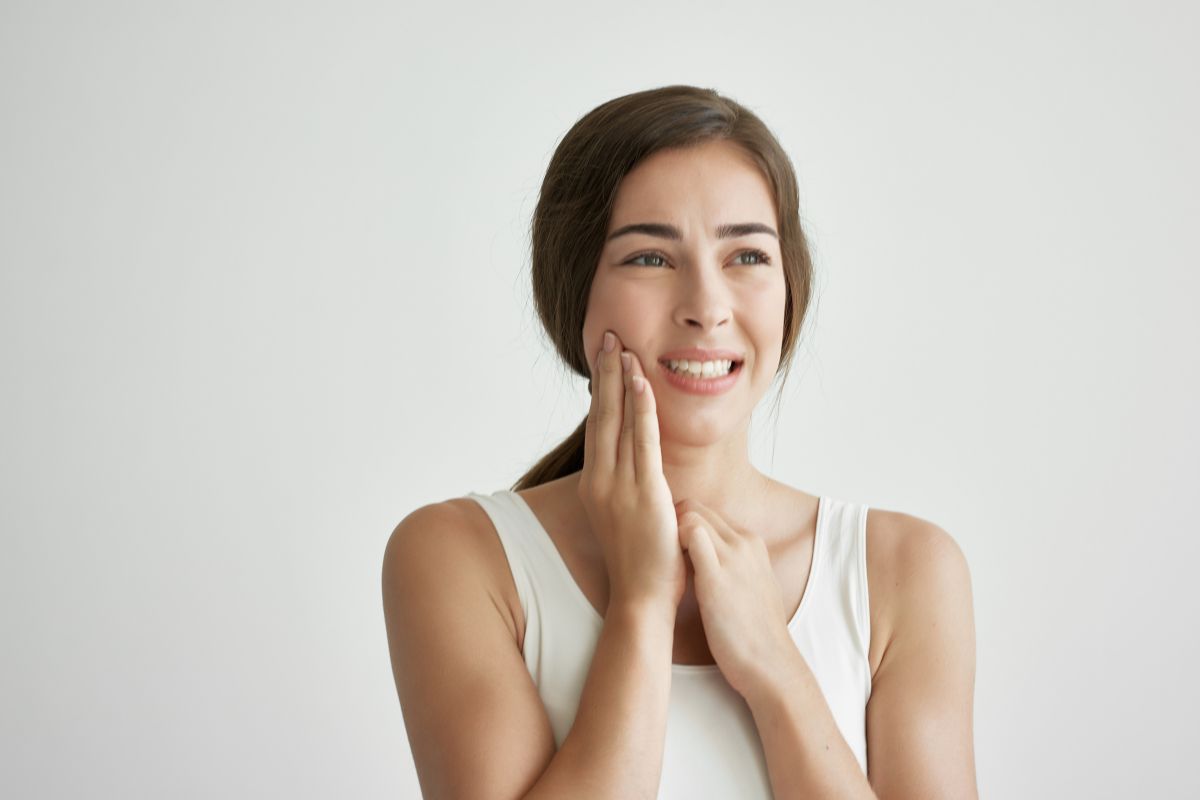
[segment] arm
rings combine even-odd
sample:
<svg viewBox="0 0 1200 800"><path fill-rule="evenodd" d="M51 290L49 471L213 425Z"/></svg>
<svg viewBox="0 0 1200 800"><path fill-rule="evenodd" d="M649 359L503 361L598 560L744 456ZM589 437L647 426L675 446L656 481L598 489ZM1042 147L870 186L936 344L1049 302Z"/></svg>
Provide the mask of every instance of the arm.
<svg viewBox="0 0 1200 800"><path fill-rule="evenodd" d="M908 515L896 515L895 547L887 585L895 588L895 627L876 674L867 710L868 780L838 728L811 671L797 649L786 652L747 700L760 731L775 796L781 800L799 797L834 798L977 798L973 745L973 701L975 666L975 641L970 576L966 561L956 542L936 525Z"/></svg>
<svg viewBox="0 0 1200 800"><path fill-rule="evenodd" d="M827 798L841 800L872 800L876 797L853 752L843 737L815 678L800 652L792 645L791 652L781 658L770 681L746 697L756 724L763 747L774 797L778 800L797 798Z"/></svg>
<svg viewBox="0 0 1200 800"><path fill-rule="evenodd" d="M394 531L385 550L382 579L384 608L394 675L408 737L423 796L430 800L450 798L654 798L659 786L665 735L675 608L631 604L615 598L610 604L573 726L557 753L548 717L525 664L502 600L489 587L495 586L485 547L501 547L493 530L462 508L451 502L426 506L410 514Z"/></svg>
<svg viewBox="0 0 1200 800"><path fill-rule="evenodd" d="M526 799L559 798L655 798L660 787L670 685L675 608L642 606L611 601L574 722L559 751Z"/></svg>

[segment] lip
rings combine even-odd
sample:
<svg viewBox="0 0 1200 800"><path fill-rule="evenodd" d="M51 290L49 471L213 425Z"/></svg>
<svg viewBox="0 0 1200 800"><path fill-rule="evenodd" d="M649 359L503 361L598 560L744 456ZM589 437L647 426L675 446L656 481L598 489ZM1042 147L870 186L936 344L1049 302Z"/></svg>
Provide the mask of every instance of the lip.
<svg viewBox="0 0 1200 800"><path fill-rule="evenodd" d="M738 380L742 371L742 362L738 362L730 373L718 378L696 378L686 377L674 372L665 364L660 361L657 366L664 376L665 382L672 387L691 394L710 396L724 393L730 390Z"/></svg>

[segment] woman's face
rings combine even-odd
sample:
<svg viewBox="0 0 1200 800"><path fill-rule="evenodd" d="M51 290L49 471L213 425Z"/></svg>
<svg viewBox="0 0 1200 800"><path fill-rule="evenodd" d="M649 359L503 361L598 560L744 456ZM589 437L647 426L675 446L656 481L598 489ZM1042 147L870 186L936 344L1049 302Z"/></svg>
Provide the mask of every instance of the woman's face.
<svg viewBox="0 0 1200 800"><path fill-rule="evenodd" d="M728 141L713 141L683 149L659 151L637 165L619 184L605 244L591 286L583 332L584 345L592 369L606 329L616 332L624 348L637 354L655 395L662 439L699 446L723 439L748 424L750 414L770 387L781 356L786 295L774 200L768 182L748 155ZM728 389L717 394L700 394L687 391L668 381L664 357L684 348L731 351L743 361ZM621 232L626 226L648 224L674 227L677 238L665 230ZM721 226L755 224L765 230L721 232Z"/></svg>

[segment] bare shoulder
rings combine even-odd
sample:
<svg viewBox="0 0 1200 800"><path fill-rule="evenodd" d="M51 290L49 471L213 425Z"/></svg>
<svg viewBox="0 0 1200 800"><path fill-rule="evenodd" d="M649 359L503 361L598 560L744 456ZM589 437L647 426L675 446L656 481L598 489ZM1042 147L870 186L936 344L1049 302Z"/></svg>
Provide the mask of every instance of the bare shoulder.
<svg viewBox="0 0 1200 800"><path fill-rule="evenodd" d="M483 520L469 506L478 504L468 497L418 507L396 526L387 543L383 559L383 609L393 673L412 754L423 797L524 797L552 759L555 745L551 723L513 635L508 615L495 589L495 562L490 547L502 548L482 507Z"/></svg>
<svg viewBox="0 0 1200 800"><path fill-rule="evenodd" d="M385 548L383 563L383 578L385 586L391 581L400 580L407 570L453 569L467 572L481 580L518 645L521 641L513 606L519 607L515 586L507 565L507 560L491 519L478 503L465 496L423 505L410 513L394 528Z"/></svg>
<svg viewBox="0 0 1200 800"><path fill-rule="evenodd" d="M975 672L975 631L971 581L967 561L959 544L948 532L931 522L906 513L871 510L868 514L867 555L872 621L878 613L882 630L872 632L872 686L867 708L868 770L872 787L880 797L978 797L974 766L973 703Z"/></svg>
<svg viewBox="0 0 1200 800"><path fill-rule="evenodd" d="M465 498L456 498L422 505L404 517L392 532L385 547L384 558L385 572L388 567L402 568L411 562L414 556L442 553L468 559L467 567L477 562L485 529L476 515L472 513L467 505L477 505Z"/></svg>
<svg viewBox="0 0 1200 800"><path fill-rule="evenodd" d="M965 555L956 540L945 530L931 521L899 511L871 508L867 516L866 557L868 578L872 636L870 662L873 676L877 674L897 629L913 624L931 611L931 604L955 603L970 599L970 575Z"/></svg>

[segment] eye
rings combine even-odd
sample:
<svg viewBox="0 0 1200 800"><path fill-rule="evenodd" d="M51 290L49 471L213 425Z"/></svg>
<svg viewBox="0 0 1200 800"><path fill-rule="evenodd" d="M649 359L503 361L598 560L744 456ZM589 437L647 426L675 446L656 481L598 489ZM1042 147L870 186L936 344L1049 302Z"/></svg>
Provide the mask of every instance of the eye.
<svg viewBox="0 0 1200 800"><path fill-rule="evenodd" d="M631 264L641 259L658 259L663 262L665 259L661 254L652 252L650 253L645 253L634 256L622 263ZM661 265L647 264L634 264L638 266L659 266Z"/></svg>
<svg viewBox="0 0 1200 800"><path fill-rule="evenodd" d="M756 249L749 249L738 254L738 260L744 256L751 256L758 260L754 262L738 262L742 265L770 265L772 262L770 257L766 252ZM635 263L643 259L657 259L661 262L665 262L665 257L659 253L655 252L649 252L636 255L625 261L624 264L633 264L637 266L662 266L662 264Z"/></svg>
<svg viewBox="0 0 1200 800"><path fill-rule="evenodd" d="M740 252L738 258L748 255L756 257L758 259L757 264L768 265L772 263L769 255L763 251L755 249Z"/></svg>

